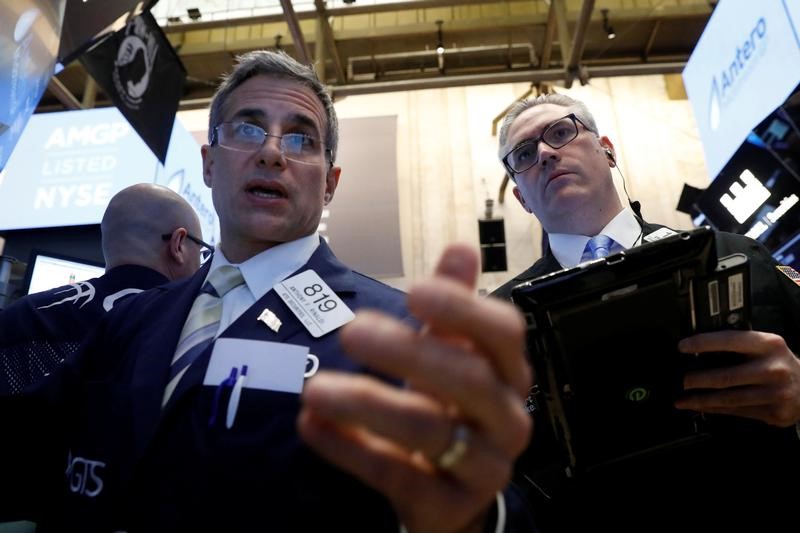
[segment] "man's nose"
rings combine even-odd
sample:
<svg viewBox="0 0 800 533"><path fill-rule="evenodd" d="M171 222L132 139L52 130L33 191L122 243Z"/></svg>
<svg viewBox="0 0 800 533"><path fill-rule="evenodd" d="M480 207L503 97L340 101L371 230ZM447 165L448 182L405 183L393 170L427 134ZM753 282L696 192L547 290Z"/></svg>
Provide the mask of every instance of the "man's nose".
<svg viewBox="0 0 800 533"><path fill-rule="evenodd" d="M558 150L551 147L543 142L540 142L537 148L539 161L542 166L546 166L549 162L551 163L559 159L559 154Z"/></svg>
<svg viewBox="0 0 800 533"><path fill-rule="evenodd" d="M268 134L265 139L265 141L260 148L259 153L260 158L266 165L271 166L277 164L284 166L286 165L286 161L283 155L283 151L281 145L282 138L276 135Z"/></svg>

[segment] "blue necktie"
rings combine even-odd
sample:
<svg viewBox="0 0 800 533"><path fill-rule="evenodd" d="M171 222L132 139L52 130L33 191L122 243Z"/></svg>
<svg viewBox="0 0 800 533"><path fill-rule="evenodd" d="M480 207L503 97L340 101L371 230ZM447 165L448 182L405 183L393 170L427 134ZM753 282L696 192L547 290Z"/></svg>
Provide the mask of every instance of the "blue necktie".
<svg viewBox="0 0 800 533"><path fill-rule="evenodd" d="M608 256L615 241L606 235L600 234L590 239L585 247L584 258L588 254L591 259L603 258Z"/></svg>
<svg viewBox="0 0 800 533"><path fill-rule="evenodd" d="M222 299L227 292L244 283L244 279L239 269L230 265L224 265L212 272L194 302L182 330L170 368L169 379L162 402L162 407L166 404L186 370L213 341L217 331L222 314Z"/></svg>

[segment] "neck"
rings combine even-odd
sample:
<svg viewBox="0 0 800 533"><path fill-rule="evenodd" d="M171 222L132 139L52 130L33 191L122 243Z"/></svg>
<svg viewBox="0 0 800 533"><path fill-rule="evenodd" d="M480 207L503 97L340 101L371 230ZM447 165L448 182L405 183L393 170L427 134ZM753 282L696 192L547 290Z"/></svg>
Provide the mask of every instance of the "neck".
<svg viewBox="0 0 800 533"><path fill-rule="evenodd" d="M561 221L563 222L551 228L544 228L549 233L557 233L579 235L594 236L600 233L603 228L623 210L622 205L618 204L613 208L601 208L593 212L583 212L583 216L574 216L576 215L562 217Z"/></svg>
<svg viewBox="0 0 800 533"><path fill-rule="evenodd" d="M280 243L275 242L263 243L259 246L254 247L240 246L233 246L227 245L223 239L219 245L221 250L229 262L236 264L240 264L264 251L273 247Z"/></svg>

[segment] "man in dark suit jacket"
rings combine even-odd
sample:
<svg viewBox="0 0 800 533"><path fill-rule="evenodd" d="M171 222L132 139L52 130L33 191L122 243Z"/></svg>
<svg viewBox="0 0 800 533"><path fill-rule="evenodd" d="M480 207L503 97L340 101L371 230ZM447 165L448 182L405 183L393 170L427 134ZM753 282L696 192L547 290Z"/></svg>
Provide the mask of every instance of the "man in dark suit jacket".
<svg viewBox="0 0 800 533"><path fill-rule="evenodd" d="M46 432L48 441L33 452L16 445L17 460L5 480L38 479L42 504L33 506L40 524L53 529L92 531L313 531L328 529L355 531L432 531L531 530L524 511L516 514L507 486L513 460L525 448L531 423L521 405L530 375L524 360L522 319L509 304L477 298L473 291L478 265L475 251L455 246L445 252L434 280L415 285L408 297L341 264L316 232L324 205L332 200L341 171L334 165L338 134L332 100L311 69L278 52L247 53L219 89L210 107L209 144L202 147L204 175L220 219L222 239L211 262L189 279L152 290L118 306L100 325L77 356L30 394L10 398L0 409L22 443L42 443L35 438ZM349 310L359 313L340 333L339 326L350 319ZM56 413L43 423L41 413Z"/></svg>
<svg viewBox="0 0 800 533"><path fill-rule="evenodd" d="M776 268L776 262L762 245L744 236L716 232L717 256L740 252L748 255L751 281L752 331L725 331L695 335L680 342L679 350L686 353L734 352L742 355L741 364L688 373L683 380L684 393L676 402L676 407L716 415L709 418L712 438L703 443L655 455L644 456L570 479L565 477L559 449L546 419L536 424L537 433L519 466L520 477L527 479L543 530L570 531L591 516L595 527L619 531L678 528L682 530L738 530L754 519L764 531L793 519L793 506L781 506L794 492L783 488L800 474L800 444L794 427L800 418L800 363L795 355L800 348L800 288ZM497 289L493 295L509 299L514 285L588 260L597 235L612 238L604 253L612 253L676 233L667 227L646 223L634 209L622 206L610 173L616 162L614 147L608 137L600 136L592 115L583 103L563 95L547 95L516 104L507 114L500 133L500 158L515 184L514 194L524 209L538 217L549 238L548 252L527 270ZM642 357L647 357L647 346L641 346Z"/></svg>
<svg viewBox="0 0 800 533"><path fill-rule="evenodd" d="M102 276L22 297L0 313L0 364L5 369L0 375L0 394L15 394L52 371L57 365L74 352L100 318L122 299L167 282L189 276L199 268L202 233L197 215L188 203L176 193L163 186L143 183L129 186L112 197L101 221L102 247L107 269Z"/></svg>

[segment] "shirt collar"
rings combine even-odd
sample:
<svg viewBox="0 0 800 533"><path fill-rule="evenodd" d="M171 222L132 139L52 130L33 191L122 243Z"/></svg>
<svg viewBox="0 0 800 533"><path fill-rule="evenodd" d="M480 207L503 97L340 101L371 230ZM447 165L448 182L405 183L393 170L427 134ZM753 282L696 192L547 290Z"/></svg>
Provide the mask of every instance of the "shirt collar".
<svg viewBox="0 0 800 533"><path fill-rule="evenodd" d="M630 208L626 207L611 220L599 233L612 238L619 245L612 249L612 253L620 249L628 249L638 244L642 234L642 226ZM548 235L550 247L555 258L563 268L570 268L579 264L587 243L591 237L583 235L553 233Z"/></svg>
<svg viewBox="0 0 800 533"><path fill-rule="evenodd" d="M315 232L309 235L290 242L280 244L263 251L241 263L235 264L229 262L218 245L213 256L209 274L223 265L232 265L238 267L242 273L246 285L256 300L260 299L278 282L282 280L308 262L311 256L319 245L319 234Z"/></svg>

